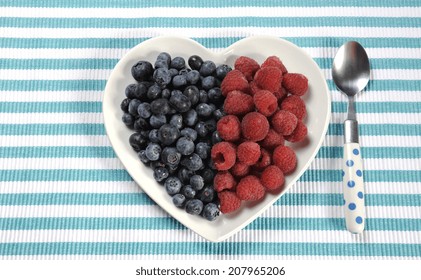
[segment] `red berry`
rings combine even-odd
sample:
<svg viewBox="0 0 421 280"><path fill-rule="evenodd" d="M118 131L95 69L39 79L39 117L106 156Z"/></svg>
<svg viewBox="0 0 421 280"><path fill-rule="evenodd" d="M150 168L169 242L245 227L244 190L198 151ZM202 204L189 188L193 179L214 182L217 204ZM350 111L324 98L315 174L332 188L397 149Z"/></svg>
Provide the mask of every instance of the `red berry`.
<svg viewBox="0 0 421 280"><path fill-rule="evenodd" d="M300 96L304 95L307 92L308 88L308 80L304 75L296 73L286 73L283 77L282 85L283 85L288 92L295 95Z"/></svg>
<svg viewBox="0 0 421 280"><path fill-rule="evenodd" d="M259 91L261 90L258 86L256 82L254 80L250 82L249 85L249 93L253 96Z"/></svg>
<svg viewBox="0 0 421 280"><path fill-rule="evenodd" d="M265 193L265 189L258 178L257 177L252 175L248 175L240 180L240 182L238 183L236 191L237 195L241 200L254 201L261 199L264 195Z"/></svg>
<svg viewBox="0 0 421 280"><path fill-rule="evenodd" d="M237 148L237 157L239 161L248 165L252 165L256 163L259 159L261 154L260 147L260 145L254 142L248 141L241 143Z"/></svg>
<svg viewBox="0 0 421 280"><path fill-rule="evenodd" d="M280 69L275 67L264 67L266 68L262 68L255 73L254 79L259 87L262 89L265 89L273 93L273 92L277 91L280 87L282 82L282 73Z"/></svg>
<svg viewBox="0 0 421 280"><path fill-rule="evenodd" d="M264 148L269 149L267 150L272 150L278 146L283 145L284 145L284 138L281 134L277 132L273 129L269 129L269 131L266 137L260 143L260 145Z"/></svg>
<svg viewBox="0 0 421 280"><path fill-rule="evenodd" d="M274 56L270 56L262 63L261 68L270 67L274 67L279 68L282 72L283 74L288 72L286 68L282 62L279 58L280 57Z"/></svg>
<svg viewBox="0 0 421 280"><path fill-rule="evenodd" d="M268 190L274 190L278 189L282 187L285 181L284 175L280 169L276 166L274 165L269 165L271 166L266 167L264 171L262 173L260 179L263 186Z"/></svg>
<svg viewBox="0 0 421 280"><path fill-rule="evenodd" d="M283 110L279 110L279 111L275 113L271 120L271 124L274 130L282 135L288 135L292 133L296 127L297 125L298 120L296 116L292 113L288 111Z"/></svg>
<svg viewBox="0 0 421 280"><path fill-rule="evenodd" d="M234 189L237 183L231 173L227 171L220 171L215 175L214 180L214 189L218 192L220 192L227 189L228 190Z"/></svg>
<svg viewBox="0 0 421 280"><path fill-rule="evenodd" d="M265 138L269 130L269 123L266 117L263 115L257 112L250 112L243 117L241 124L241 130L244 137L248 140L255 142L262 140Z"/></svg>
<svg viewBox="0 0 421 280"><path fill-rule="evenodd" d="M303 140L307 135L308 130L307 129L306 125L301 121L298 121L297 125L294 131L290 135L286 136L285 135L285 140L289 141L290 142L299 142Z"/></svg>
<svg viewBox="0 0 421 280"><path fill-rule="evenodd" d="M236 163L230 170L232 175L233 175L237 177L243 177L249 174L250 166L244 163L240 162L236 162Z"/></svg>
<svg viewBox="0 0 421 280"><path fill-rule="evenodd" d="M223 108L225 112L225 113L229 114L238 115L243 115L254 110L254 106L253 97L240 91L232 91L230 92L229 92L224 102Z"/></svg>
<svg viewBox="0 0 421 280"><path fill-rule="evenodd" d="M218 196L220 204L220 209L222 213L226 214L234 211L241 207L241 201L236 194L237 193L227 190L224 191L220 192L219 191Z"/></svg>
<svg viewBox="0 0 421 280"><path fill-rule="evenodd" d="M252 80L256 71L260 69L260 65L253 59L245 56L240 56L240 57L236 59L234 66L235 69L238 70L243 73L247 80L250 81Z"/></svg>
<svg viewBox="0 0 421 280"><path fill-rule="evenodd" d="M286 146L279 146L274 150L273 155L273 161L276 166L285 174L288 174L292 172L296 167L297 163L297 159L295 153L290 147Z"/></svg>
<svg viewBox="0 0 421 280"><path fill-rule="evenodd" d="M274 94L269 91L265 90L259 90L253 97L256 109L265 116L269 116L271 115L277 110L278 106L278 101Z"/></svg>
<svg viewBox="0 0 421 280"><path fill-rule="evenodd" d="M211 150L211 158L213 161L216 169L220 171L228 170L229 169L235 164L236 160L236 148L234 144L227 142L219 142L214 145Z"/></svg>
<svg viewBox="0 0 421 280"><path fill-rule="evenodd" d="M266 167L270 165L271 163L271 155L266 149L262 148L261 149L261 156L258 162L254 165L255 169L254 169L255 171L262 170Z"/></svg>
<svg viewBox="0 0 421 280"><path fill-rule="evenodd" d="M237 116L233 115L226 115L219 120L217 124L217 130L221 138L226 141L236 141L240 139L241 135L241 127L240 122Z"/></svg>
<svg viewBox="0 0 421 280"><path fill-rule="evenodd" d="M245 92L247 91L249 87L248 82L245 76L238 70L233 70L227 73L221 84L221 89L223 96L227 96L228 93L232 91L237 90Z"/></svg>
<svg viewBox="0 0 421 280"><path fill-rule="evenodd" d="M277 98L278 102L282 101L288 94L288 93L284 87L283 89L282 85L278 90L274 92L275 97Z"/></svg>
<svg viewBox="0 0 421 280"><path fill-rule="evenodd" d="M283 100L280 106L281 110L285 110L290 112L294 114L299 120L303 120L306 117L307 113L305 104L303 100L298 96L294 95L290 95Z"/></svg>

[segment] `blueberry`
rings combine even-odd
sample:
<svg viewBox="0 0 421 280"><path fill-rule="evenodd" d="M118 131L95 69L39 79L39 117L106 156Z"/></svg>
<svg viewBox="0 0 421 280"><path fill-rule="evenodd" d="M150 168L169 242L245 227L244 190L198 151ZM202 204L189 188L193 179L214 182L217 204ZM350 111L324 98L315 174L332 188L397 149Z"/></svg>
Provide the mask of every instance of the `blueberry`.
<svg viewBox="0 0 421 280"><path fill-rule="evenodd" d="M202 159L207 159L209 156L211 149L211 148L207 143L203 142L200 142L196 144L195 151L199 156Z"/></svg>
<svg viewBox="0 0 421 280"><path fill-rule="evenodd" d="M196 86L192 85L191 85L187 87L186 87L183 92L184 95L187 96L191 103L191 105L194 105L198 103L199 99L199 90Z"/></svg>
<svg viewBox="0 0 421 280"><path fill-rule="evenodd" d="M195 153L190 154L192 155L187 156L183 159L181 161L181 165L185 166L187 168L192 171L196 171L200 170L203 166L203 163L201 158Z"/></svg>
<svg viewBox="0 0 421 280"><path fill-rule="evenodd" d="M125 92L126 97L131 99L135 99L144 100L146 96L146 93L148 89L143 83L140 83L136 84L130 84L126 87Z"/></svg>
<svg viewBox="0 0 421 280"><path fill-rule="evenodd" d="M212 144L215 145L215 144L223 141L221 137L220 138L219 133L217 130L213 132L212 135Z"/></svg>
<svg viewBox="0 0 421 280"><path fill-rule="evenodd" d="M215 77L211 76L206 76L208 77L204 77L201 82L202 88L206 90L210 90L211 88L215 87L216 83L216 81Z"/></svg>
<svg viewBox="0 0 421 280"><path fill-rule="evenodd" d="M122 117L122 120L124 124L128 127L133 127L135 119L132 115L128 113L124 113Z"/></svg>
<svg viewBox="0 0 421 280"><path fill-rule="evenodd" d="M183 116L183 120L185 124L186 125L192 127L197 123L199 119L198 120L198 115L196 111L197 110L191 109L190 110L186 112Z"/></svg>
<svg viewBox="0 0 421 280"><path fill-rule="evenodd" d="M223 65L219 65L216 69L216 75L218 79L223 80L227 74L227 73L231 71L232 69L231 67L225 64L221 64Z"/></svg>
<svg viewBox="0 0 421 280"><path fill-rule="evenodd" d="M140 61L133 65L131 69L131 73L134 79L138 81L141 81L149 79L153 72L153 68L151 63L147 61Z"/></svg>
<svg viewBox="0 0 421 280"><path fill-rule="evenodd" d="M220 212L218 206L214 203L209 203L205 205L203 209L203 214L202 212L203 217L210 221L213 221L219 216Z"/></svg>
<svg viewBox="0 0 421 280"><path fill-rule="evenodd" d="M147 91L147 98L152 101L153 100L157 99L160 95L162 90L161 91L161 87L157 84L154 84L150 86Z"/></svg>
<svg viewBox="0 0 421 280"><path fill-rule="evenodd" d="M170 124L178 128L178 129L182 129L183 127L183 119L182 115L178 114L174 114L171 118L169 124Z"/></svg>
<svg viewBox="0 0 421 280"><path fill-rule="evenodd" d="M197 138L197 133L194 129L190 128L185 128L180 131L180 135L190 139L193 141L195 141Z"/></svg>
<svg viewBox="0 0 421 280"><path fill-rule="evenodd" d="M216 132L216 124L217 126L215 119L210 119L205 121L205 126L208 131L208 132L213 133L215 130Z"/></svg>
<svg viewBox="0 0 421 280"><path fill-rule="evenodd" d="M188 62L188 64L192 70L199 70L201 68L203 61L201 57L196 55L192 55L194 56L189 57Z"/></svg>
<svg viewBox="0 0 421 280"><path fill-rule="evenodd" d="M150 130L148 135L149 141L155 143L159 143L160 141L158 135L158 129L153 129L151 130Z"/></svg>
<svg viewBox="0 0 421 280"><path fill-rule="evenodd" d="M201 66L199 72L202 76L206 77L212 75L215 70L216 72L216 66L214 62L207 60L208 61L204 61Z"/></svg>
<svg viewBox="0 0 421 280"><path fill-rule="evenodd" d="M156 161L159 159L161 152L161 147L159 144L155 143L149 143L145 150L145 154L147 158L151 161Z"/></svg>
<svg viewBox="0 0 421 280"><path fill-rule="evenodd" d="M121 102L120 107L123 112L128 113L128 107L131 100L132 99L126 98Z"/></svg>
<svg viewBox="0 0 421 280"><path fill-rule="evenodd" d="M221 119L222 117L226 115L226 113L221 109L215 109L217 110L213 111L213 116L217 121Z"/></svg>
<svg viewBox="0 0 421 280"><path fill-rule="evenodd" d="M156 115L152 115L149 120L151 127L155 128L159 128L164 124L166 124L167 120L166 121L166 116L162 114L158 114Z"/></svg>
<svg viewBox="0 0 421 280"><path fill-rule="evenodd" d="M209 102L213 103L214 104L219 104L223 101L223 97L222 92L220 88L214 87L216 88L213 88L209 89L208 94Z"/></svg>
<svg viewBox="0 0 421 280"><path fill-rule="evenodd" d="M167 99L169 99L171 95L171 91L167 88L166 88L162 90L161 93L161 97Z"/></svg>
<svg viewBox="0 0 421 280"><path fill-rule="evenodd" d="M151 161L146 157L146 152L145 150L141 150L138 152L138 156L141 162L145 164L147 164Z"/></svg>
<svg viewBox="0 0 421 280"><path fill-rule="evenodd" d="M204 90L200 90L199 93L199 102L204 103L208 103L208 101L209 101L207 92Z"/></svg>
<svg viewBox="0 0 421 280"><path fill-rule="evenodd" d="M215 109L215 107L210 105L206 103L199 103L195 108L197 113L199 117L203 118L207 118L210 117Z"/></svg>
<svg viewBox="0 0 421 280"><path fill-rule="evenodd" d="M214 199L216 194L214 188L210 186L203 188L202 190L199 194L199 199L204 202L212 202Z"/></svg>
<svg viewBox="0 0 421 280"><path fill-rule="evenodd" d="M128 112L132 115L134 116L138 116L138 110L137 112L138 107L141 103L141 101L137 99L132 99L129 104L128 108Z"/></svg>
<svg viewBox="0 0 421 280"><path fill-rule="evenodd" d="M161 182L168 178L169 174L168 170L164 167L157 167L156 169L155 167L153 174L154 178L157 182Z"/></svg>
<svg viewBox="0 0 421 280"><path fill-rule="evenodd" d="M193 70L188 73L187 72L186 78L188 83L192 85L197 84L197 83L200 79L200 74L197 70Z"/></svg>
<svg viewBox="0 0 421 280"><path fill-rule="evenodd" d="M175 69L179 70L183 69L186 65L185 66L185 62L184 58L180 57L174 57L171 62L170 65L171 68L175 68Z"/></svg>
<svg viewBox="0 0 421 280"><path fill-rule="evenodd" d="M187 86L187 80L185 75L177 75L175 76L174 76L172 80L172 84L174 88L180 88L185 86L186 84Z"/></svg>
<svg viewBox="0 0 421 280"><path fill-rule="evenodd" d="M185 184L188 184L191 177L195 174L194 172L190 170L185 167L181 167L179 170L177 175L180 180Z"/></svg>
<svg viewBox="0 0 421 280"><path fill-rule="evenodd" d="M187 75L191 70L187 68L183 68L185 69L181 69L178 74L180 75L187 76Z"/></svg>
<svg viewBox="0 0 421 280"><path fill-rule="evenodd" d="M154 71L153 75L153 79L161 88L165 88L167 85L171 83L171 79L172 79L171 75L168 69L164 68L158 68Z"/></svg>
<svg viewBox="0 0 421 280"><path fill-rule="evenodd" d="M200 173L203 178L205 183L208 184L212 184L213 182L214 177L215 175L212 169L206 168L204 169L203 169Z"/></svg>
<svg viewBox="0 0 421 280"><path fill-rule="evenodd" d="M192 199L186 202L186 208L185 208L187 213L196 215L200 215L203 209L203 202L198 199Z"/></svg>
<svg viewBox="0 0 421 280"><path fill-rule="evenodd" d="M165 124L161 126L158 131L158 137L161 144L166 146L170 145L176 141L179 137L180 136L180 132L178 128L170 124Z"/></svg>
<svg viewBox="0 0 421 280"><path fill-rule="evenodd" d="M195 174L197 175L193 175L190 179L190 185L196 190L201 190L204 186L204 180L202 176Z"/></svg>
<svg viewBox="0 0 421 280"><path fill-rule="evenodd" d="M177 149L173 147L166 147L162 150L161 157L161 161L165 164L169 166L173 166L174 167L178 166L179 163L181 159L181 153L179 153Z"/></svg>
<svg viewBox="0 0 421 280"><path fill-rule="evenodd" d="M133 126L134 130L138 132L143 131L150 130L150 125L148 121L140 117L136 119Z"/></svg>
<svg viewBox="0 0 421 280"><path fill-rule="evenodd" d="M186 96L180 91L178 90L174 90L171 92L171 96L169 100L170 104L179 112L181 113L186 112L190 109L191 105L191 103L187 96Z"/></svg>
<svg viewBox="0 0 421 280"><path fill-rule="evenodd" d="M169 68L171 61L171 57L168 53L164 52L163 52L158 55L156 60L154 64L155 68Z"/></svg>
<svg viewBox="0 0 421 280"><path fill-rule="evenodd" d="M174 68L170 68L169 71L172 78L179 74L179 71L178 70Z"/></svg>
<svg viewBox="0 0 421 280"><path fill-rule="evenodd" d="M186 137L180 137L177 141L176 143L176 147L179 152L183 155L189 155L193 153L195 149L195 147L194 142L190 139Z"/></svg>
<svg viewBox="0 0 421 280"><path fill-rule="evenodd" d="M151 110L151 105L148 103L144 102L139 105L137 109L138 115L143 118L146 119L150 117L152 113Z"/></svg>
<svg viewBox="0 0 421 280"><path fill-rule="evenodd" d="M132 148L137 152L146 148L147 144L147 140L141 134L137 133L133 133L129 138L129 143Z"/></svg>
<svg viewBox="0 0 421 280"><path fill-rule="evenodd" d="M168 170L170 175L175 175L178 170L178 167L180 166L176 165L168 165L166 166Z"/></svg>
<svg viewBox="0 0 421 280"><path fill-rule="evenodd" d="M168 194L173 195L179 193L182 186L180 179L174 176L170 176L172 177L168 177L164 184L164 186Z"/></svg>
<svg viewBox="0 0 421 280"><path fill-rule="evenodd" d="M158 161L151 161L149 165L152 170L156 170L154 169L161 167L166 167L165 164L164 165L161 161L157 160Z"/></svg>
<svg viewBox="0 0 421 280"><path fill-rule="evenodd" d="M172 201L175 206L181 208L183 208L185 204L186 200L185 196L181 194L176 194L172 197Z"/></svg>
<svg viewBox="0 0 421 280"><path fill-rule="evenodd" d="M158 98L150 103L151 112L154 114L164 114L164 115L169 113L171 108L170 107L168 99L162 98Z"/></svg>
<svg viewBox="0 0 421 280"><path fill-rule="evenodd" d="M201 121L199 122L195 125L195 129L196 131L200 137L205 137L209 132L209 131L206 126L205 123L206 122Z"/></svg>
<svg viewBox="0 0 421 280"><path fill-rule="evenodd" d="M187 185L183 187L180 192L187 198L194 198L196 194L196 190L191 186L189 185Z"/></svg>

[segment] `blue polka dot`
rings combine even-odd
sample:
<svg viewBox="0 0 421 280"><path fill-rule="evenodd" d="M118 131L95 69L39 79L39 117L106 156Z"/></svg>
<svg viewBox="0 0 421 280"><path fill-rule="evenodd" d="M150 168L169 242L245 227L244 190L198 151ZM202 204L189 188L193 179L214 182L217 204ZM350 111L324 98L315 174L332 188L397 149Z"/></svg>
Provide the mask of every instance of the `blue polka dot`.
<svg viewBox="0 0 421 280"><path fill-rule="evenodd" d="M346 164L348 167L352 167L354 164L353 160L348 160L347 159Z"/></svg>
<svg viewBox="0 0 421 280"><path fill-rule="evenodd" d="M357 176L361 177L362 175L362 171L361 170L357 170L356 173Z"/></svg>
<svg viewBox="0 0 421 280"><path fill-rule="evenodd" d="M345 173L342 169L342 177L346 176L345 175Z"/></svg>
<svg viewBox="0 0 421 280"><path fill-rule="evenodd" d="M353 149L353 153L354 155L358 155L359 154L359 150L357 149Z"/></svg>
<svg viewBox="0 0 421 280"><path fill-rule="evenodd" d="M363 192L359 191L361 192L358 192L357 196L361 199L363 198Z"/></svg>
<svg viewBox="0 0 421 280"><path fill-rule="evenodd" d="M348 206L349 209L351 210L355 210L356 208L356 204L354 203L350 203Z"/></svg>
<svg viewBox="0 0 421 280"><path fill-rule="evenodd" d="M348 181L347 185L349 185L347 186L351 188L355 186L355 182L353 180L349 180L351 181Z"/></svg>
<svg viewBox="0 0 421 280"><path fill-rule="evenodd" d="M358 216L356 218L356 222L357 224L361 224L363 221L362 217Z"/></svg>

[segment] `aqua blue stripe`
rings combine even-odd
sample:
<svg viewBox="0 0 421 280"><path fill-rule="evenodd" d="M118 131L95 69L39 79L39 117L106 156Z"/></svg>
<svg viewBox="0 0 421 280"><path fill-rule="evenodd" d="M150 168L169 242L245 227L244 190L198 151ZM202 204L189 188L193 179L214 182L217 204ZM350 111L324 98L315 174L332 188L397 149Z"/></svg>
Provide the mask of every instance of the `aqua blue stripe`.
<svg viewBox="0 0 421 280"><path fill-rule="evenodd" d="M0 102L0 113L102 113L102 102L90 102L86 101L80 102L26 102Z"/></svg>
<svg viewBox="0 0 421 280"><path fill-rule="evenodd" d="M174 28L179 27L202 28L239 27L311 27L315 26L320 27L340 27L344 26L349 27L398 27L402 28L409 27L417 27L421 26L421 18L417 17L337 17L334 16L330 17L220 17L216 18L206 17L197 18L179 17L157 17L135 18L51 18L3 17L0 23L0 27L25 28L152 28L156 27L163 28Z"/></svg>
<svg viewBox="0 0 421 280"><path fill-rule="evenodd" d="M356 102L355 104L357 113L421 113L421 102ZM332 113L343 113L347 112L347 102L332 102Z"/></svg>
<svg viewBox="0 0 421 280"><path fill-rule="evenodd" d="M26 194L0 194L0 205L4 206L9 205L102 205L156 205L145 193L52 193L28 193ZM317 194L313 193L299 194L294 194L286 193L274 205L283 205L292 206L303 205L326 206L339 206L343 204L343 194ZM365 200L366 206L421 206L421 195L413 194L367 194Z"/></svg>
<svg viewBox="0 0 421 280"><path fill-rule="evenodd" d="M230 7L281 7L369 7L418 7L421 5L418 1L404 0L400 1L388 0L377 0L369 1L349 0L345 1L339 0L332 0L321 2L316 0L298 1L276 0L257 1L250 4L250 0L238 0L234 1L216 0L201 1L193 0L176 0L172 1L166 0L145 1L131 0L120 1L112 0L93 0L89 1L73 0L48 0L38 1L16 0L12 1L2 0L0 6L13 7L58 7L63 8L67 7L72 8L113 8L135 8L139 7L143 8L152 7L186 7L207 8Z"/></svg>
<svg viewBox="0 0 421 280"><path fill-rule="evenodd" d="M16 146L14 147L0 147L0 158L115 158L116 156L112 148L108 146Z"/></svg>
<svg viewBox="0 0 421 280"><path fill-rule="evenodd" d="M370 158L385 159L383 158L402 159L417 159L421 158L421 147L361 147L363 158L369 159ZM343 147L333 146L322 146L319 151L317 155L318 158L343 158Z"/></svg>
<svg viewBox="0 0 421 280"><path fill-rule="evenodd" d="M0 252L4 255L120 255L219 255L282 255L295 256L299 255L326 256L379 256L383 257L388 256L417 257L421 257L421 244L401 244L379 243L317 243L289 242L285 243L263 242L227 242L218 243L202 242L85 242L57 242L51 243L47 242L17 243L0 243Z"/></svg>

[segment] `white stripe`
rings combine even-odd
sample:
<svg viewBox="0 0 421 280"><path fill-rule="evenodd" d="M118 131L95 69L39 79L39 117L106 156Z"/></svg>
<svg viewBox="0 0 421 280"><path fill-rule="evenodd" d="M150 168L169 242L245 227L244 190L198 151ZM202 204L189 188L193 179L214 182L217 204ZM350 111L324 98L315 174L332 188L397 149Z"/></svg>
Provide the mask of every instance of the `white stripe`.
<svg viewBox="0 0 421 280"><path fill-rule="evenodd" d="M362 17L418 17L421 13L420 7L358 7L353 8L339 7L325 7L321 8L315 7L245 7L201 8L158 7L146 8L32 8L10 7L3 7L0 11L0 17L30 17L61 18L137 18L164 17L183 18L188 17L193 18L205 16L208 17L241 17L260 16L264 15L267 17L313 17L317 14L317 17L331 16Z"/></svg>
<svg viewBox="0 0 421 280"><path fill-rule="evenodd" d="M371 69L370 74L370 80L383 80L387 79L398 80L420 80L421 74L421 70L417 69ZM323 69L322 71L326 79L332 79L332 74L331 69Z"/></svg>
<svg viewBox="0 0 421 280"><path fill-rule="evenodd" d="M27 123L36 124L51 124L53 120L56 124L69 124L73 123L84 124L89 124L93 123L97 124L105 122L104 121L101 113L0 113L0 124L18 124Z"/></svg>
<svg viewBox="0 0 421 280"><path fill-rule="evenodd" d="M421 171L421 163L420 159L399 159L395 158L391 159L386 158L364 158L363 156L364 168L366 170L414 170ZM336 159L316 158L310 166L310 170L329 170L333 169L336 170L341 169L343 163L343 159Z"/></svg>

